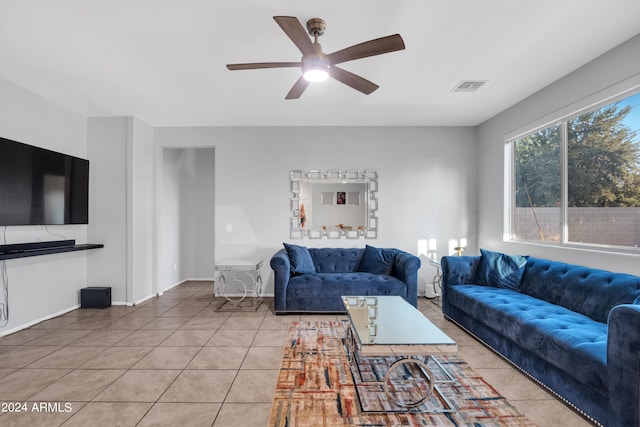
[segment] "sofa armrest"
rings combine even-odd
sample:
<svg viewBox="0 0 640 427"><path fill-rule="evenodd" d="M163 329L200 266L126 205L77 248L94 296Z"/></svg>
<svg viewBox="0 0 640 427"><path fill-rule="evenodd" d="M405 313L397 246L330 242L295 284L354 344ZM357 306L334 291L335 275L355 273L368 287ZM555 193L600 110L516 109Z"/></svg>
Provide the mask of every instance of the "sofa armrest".
<svg viewBox="0 0 640 427"><path fill-rule="evenodd" d="M640 402L640 306L632 304L624 304L613 307L608 318L607 371L609 398L608 426L615 427L640 425L640 410L638 402Z"/></svg>
<svg viewBox="0 0 640 427"><path fill-rule="evenodd" d="M481 256L445 256L441 258L442 283L442 287L452 286L464 284L474 283L476 269Z"/></svg>
<svg viewBox="0 0 640 427"><path fill-rule="evenodd" d="M270 261L270 265L274 272L274 310L277 312L281 312L286 311L286 295L287 287L291 274L291 268L289 256L285 250L281 249L273 255Z"/></svg>
<svg viewBox="0 0 640 427"><path fill-rule="evenodd" d="M446 319L452 313L453 308L448 290L456 285L469 284L474 283L476 270L480 260L481 256L445 256L441 258L441 270L442 274L441 291L441 306Z"/></svg>
<svg viewBox="0 0 640 427"><path fill-rule="evenodd" d="M418 271L421 265L421 262L419 258L409 253L399 250L398 250L394 257L391 275L404 282L407 286L407 302L417 308Z"/></svg>

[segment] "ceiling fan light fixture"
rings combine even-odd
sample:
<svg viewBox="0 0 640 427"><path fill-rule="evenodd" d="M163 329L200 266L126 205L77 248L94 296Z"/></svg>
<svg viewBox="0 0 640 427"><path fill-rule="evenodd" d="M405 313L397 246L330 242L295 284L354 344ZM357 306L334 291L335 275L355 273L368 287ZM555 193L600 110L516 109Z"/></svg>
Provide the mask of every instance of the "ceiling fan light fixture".
<svg viewBox="0 0 640 427"><path fill-rule="evenodd" d="M304 79L310 82L320 82L328 79L329 75L329 65L327 61L324 56L306 56L302 58L302 70Z"/></svg>
<svg viewBox="0 0 640 427"><path fill-rule="evenodd" d="M306 71L305 71L303 75L305 79L306 80L310 82L319 82L324 81L328 79L329 75L327 71L323 69L310 69Z"/></svg>

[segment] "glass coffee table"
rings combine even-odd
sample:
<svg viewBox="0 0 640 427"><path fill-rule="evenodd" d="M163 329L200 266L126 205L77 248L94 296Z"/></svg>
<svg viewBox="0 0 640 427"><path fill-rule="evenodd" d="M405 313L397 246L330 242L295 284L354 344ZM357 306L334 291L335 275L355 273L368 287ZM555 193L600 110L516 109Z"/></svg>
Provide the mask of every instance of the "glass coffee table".
<svg viewBox="0 0 640 427"><path fill-rule="evenodd" d="M437 407L425 410L433 412L449 412L453 408L440 392L437 386L438 382L451 382L455 380L433 356L457 352L457 343L436 326L414 307L399 296L342 296L341 298L349 318L345 339L345 349L363 411L371 412L407 411L420 406L433 395L440 403ZM359 390L372 387L382 388L389 399L394 405L383 409L379 402L369 411Z"/></svg>

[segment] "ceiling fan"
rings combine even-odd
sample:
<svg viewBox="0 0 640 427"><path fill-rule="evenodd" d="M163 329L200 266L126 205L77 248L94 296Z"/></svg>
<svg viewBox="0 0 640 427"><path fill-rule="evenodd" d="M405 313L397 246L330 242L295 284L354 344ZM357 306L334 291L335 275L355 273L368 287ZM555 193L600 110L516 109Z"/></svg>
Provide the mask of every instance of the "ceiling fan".
<svg viewBox="0 0 640 427"><path fill-rule="evenodd" d="M300 97L311 82L324 80L331 77L367 95L376 90L379 86L357 75L336 66L338 64L349 61L405 49L404 41L399 34L384 37L357 44L329 54L323 53L317 38L324 33L326 25L325 21L319 18L313 18L307 21L307 32L296 17L284 16L274 16L273 18L303 54L300 62L275 62L232 64L227 65L228 70L243 70L269 68L301 67L303 74L295 83L284 99L296 99ZM307 34L313 37L313 43Z"/></svg>

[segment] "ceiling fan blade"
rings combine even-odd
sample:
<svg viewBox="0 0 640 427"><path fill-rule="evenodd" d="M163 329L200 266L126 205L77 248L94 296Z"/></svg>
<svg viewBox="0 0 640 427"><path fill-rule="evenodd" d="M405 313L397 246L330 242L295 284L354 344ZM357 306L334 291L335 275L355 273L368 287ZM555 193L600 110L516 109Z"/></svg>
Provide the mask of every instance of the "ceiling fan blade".
<svg viewBox="0 0 640 427"><path fill-rule="evenodd" d="M300 98L300 97L308 86L310 84L309 83L302 75L296 82L286 96L285 99L296 99Z"/></svg>
<svg viewBox="0 0 640 427"><path fill-rule="evenodd" d="M232 64L227 64L226 67L230 70L246 70L253 69L276 68L297 67L301 67L301 62L267 62L263 63L254 63Z"/></svg>
<svg viewBox="0 0 640 427"><path fill-rule="evenodd" d="M380 87L376 84L357 75L335 66L331 66L329 70L329 75L333 78L348 86L368 95Z"/></svg>
<svg viewBox="0 0 640 427"><path fill-rule="evenodd" d="M326 56L330 64L334 65L344 62L353 60L382 54L405 49L404 41L398 33L394 35L388 36L368 41L337 51Z"/></svg>
<svg viewBox="0 0 640 427"><path fill-rule="evenodd" d="M307 32L300 22L296 17L284 16L274 16L273 18L287 35L304 55L315 53L315 49L311 40Z"/></svg>

